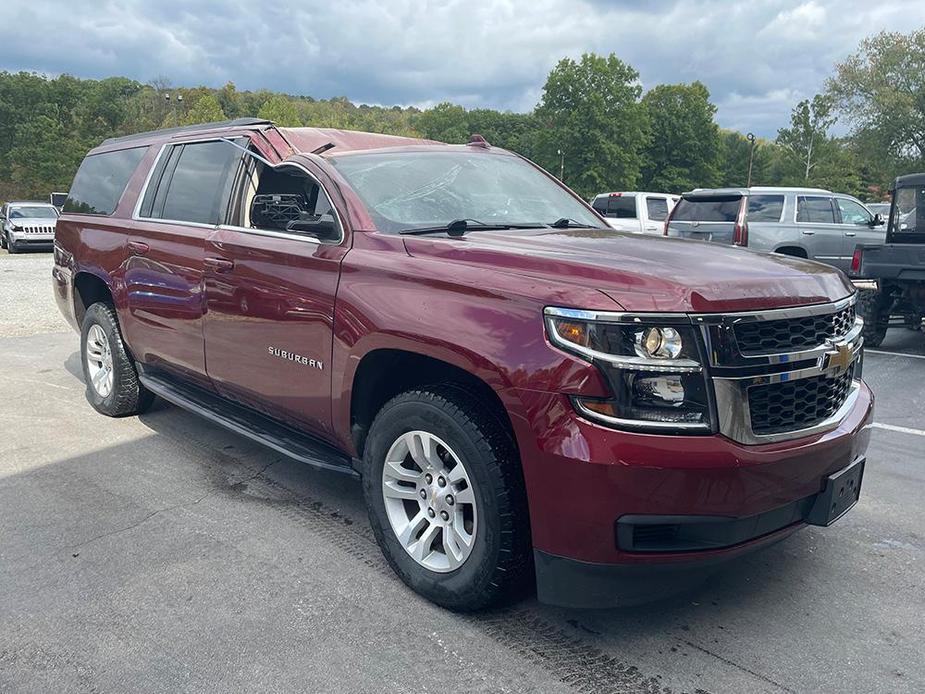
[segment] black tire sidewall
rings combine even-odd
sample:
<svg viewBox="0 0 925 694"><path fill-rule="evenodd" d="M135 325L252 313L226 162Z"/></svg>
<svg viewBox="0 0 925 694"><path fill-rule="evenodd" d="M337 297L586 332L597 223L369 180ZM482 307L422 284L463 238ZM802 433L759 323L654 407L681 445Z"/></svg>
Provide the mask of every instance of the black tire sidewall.
<svg viewBox="0 0 925 694"><path fill-rule="evenodd" d="M454 609L474 609L487 600L484 594L489 588L498 560L501 543L497 486L484 459L486 454L493 455L485 438L480 440L439 406L427 401L409 399L386 407L376 419L366 443L364 458L364 491L373 529L391 566L407 585L435 602ZM381 489L383 468L387 451L401 435L414 430L427 431L445 441L460 459L468 474L476 500L478 517L473 549L462 566L451 572L433 572L418 564L407 552L397 539L388 518Z"/></svg>

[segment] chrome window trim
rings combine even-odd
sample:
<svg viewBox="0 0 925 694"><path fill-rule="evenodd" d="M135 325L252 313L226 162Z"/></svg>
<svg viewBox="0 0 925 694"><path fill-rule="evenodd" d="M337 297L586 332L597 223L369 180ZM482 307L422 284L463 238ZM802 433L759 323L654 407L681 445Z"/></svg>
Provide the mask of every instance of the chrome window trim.
<svg viewBox="0 0 925 694"><path fill-rule="evenodd" d="M139 221L144 221L158 218L140 217L140 209L154 173L157 169L160 160L168 146L173 146L173 143L163 143L149 168L142 187L137 198L132 214L132 220Z"/></svg>
<svg viewBox="0 0 925 694"><path fill-rule="evenodd" d="M250 228L226 224L220 224L217 229L232 231L273 238L278 238L286 240L303 241L315 245L323 245L324 243L321 239L311 236L281 232L256 228ZM337 245L332 242L332 245Z"/></svg>

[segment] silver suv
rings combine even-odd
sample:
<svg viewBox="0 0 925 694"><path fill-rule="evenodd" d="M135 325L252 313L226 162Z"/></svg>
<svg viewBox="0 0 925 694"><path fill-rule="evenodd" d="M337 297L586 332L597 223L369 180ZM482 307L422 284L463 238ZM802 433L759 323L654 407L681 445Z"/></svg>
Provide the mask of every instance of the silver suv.
<svg viewBox="0 0 925 694"><path fill-rule="evenodd" d="M51 204L40 202L9 202L0 207L0 222L2 222L2 233L0 233L0 247L6 248L11 254L28 247L44 247L50 250L53 246L55 226L58 218L58 210Z"/></svg>
<svg viewBox="0 0 925 694"><path fill-rule="evenodd" d="M756 250L769 251L816 260L848 271L856 245L883 242L886 224L855 197L812 188L754 187L749 188L701 189L685 193L672 211L665 229L666 235L748 247Z"/></svg>

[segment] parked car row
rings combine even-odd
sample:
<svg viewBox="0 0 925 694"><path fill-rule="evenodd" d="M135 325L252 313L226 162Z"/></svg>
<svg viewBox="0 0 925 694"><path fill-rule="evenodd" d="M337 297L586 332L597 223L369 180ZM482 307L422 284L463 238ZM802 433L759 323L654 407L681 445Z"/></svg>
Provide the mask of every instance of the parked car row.
<svg viewBox="0 0 925 694"><path fill-rule="evenodd" d="M858 502L874 401L861 376L862 324L855 316L857 293L842 272L782 255L752 254L726 243L702 244L608 232L601 215L554 177L521 157L474 138L467 146L318 128L278 128L268 121L243 119L107 140L88 154L78 171L56 231L53 285L59 308L78 333L88 402L104 416L142 413L157 395L310 465L361 478L373 532L389 564L411 589L448 608L472 611L507 599L534 581L542 601L571 606L604 607L656 599L704 578L725 561L780 540L807 524L829 526ZM730 225L789 215L788 206L806 204L819 216L821 192L802 204L787 192L768 193L747 219L749 191L737 190L718 200L703 193L680 199L688 232L705 198L719 242ZM636 221L665 224L672 196L632 194ZM606 213L617 215L631 195L606 194ZM832 220L848 213L830 196Z"/></svg>

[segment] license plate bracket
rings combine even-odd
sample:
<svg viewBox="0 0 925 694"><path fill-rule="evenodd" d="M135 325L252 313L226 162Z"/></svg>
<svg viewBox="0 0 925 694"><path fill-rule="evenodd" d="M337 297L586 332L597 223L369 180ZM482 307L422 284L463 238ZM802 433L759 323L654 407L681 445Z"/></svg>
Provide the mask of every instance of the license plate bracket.
<svg viewBox="0 0 925 694"><path fill-rule="evenodd" d="M807 523L814 525L825 526L831 525L839 519L856 504L859 498L866 459L859 458L845 468L829 476L823 489L819 494L807 518Z"/></svg>

